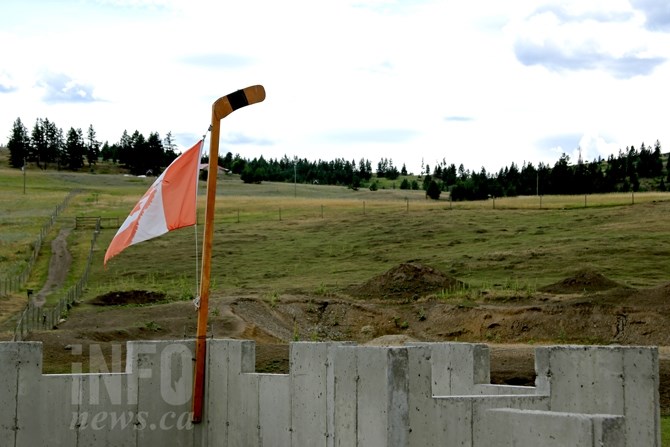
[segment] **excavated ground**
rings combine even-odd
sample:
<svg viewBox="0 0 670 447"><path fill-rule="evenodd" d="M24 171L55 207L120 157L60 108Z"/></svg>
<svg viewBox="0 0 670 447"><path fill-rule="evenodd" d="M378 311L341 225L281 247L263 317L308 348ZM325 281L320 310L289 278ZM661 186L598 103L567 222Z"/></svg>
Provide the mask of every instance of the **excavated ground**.
<svg viewBox="0 0 670 447"><path fill-rule="evenodd" d="M601 344L652 345L660 347L660 391L663 414L670 413L670 352L664 347L670 344L670 284L650 289L635 289L623 286L593 271L584 271L535 292L471 291L463 283L430 267L417 264L402 264L364 283L330 295L298 294L268 298L254 295L242 296L212 296L210 304L210 331L211 336L255 340L257 345L256 362L258 371L279 373L288 371L288 343L294 340L349 340L363 344L398 345L410 340L484 342L490 346L492 383L534 384L534 348L543 344ZM34 333L30 339L44 342L45 372L70 372L72 363L84 364L84 369L122 371L126 340L191 338L195 332L196 314L191 302L165 302L163 296L150 291L130 290L108 294L76 307L57 330ZM81 355L74 355L73 345L82 345ZM445 298L444 289L454 292Z"/></svg>

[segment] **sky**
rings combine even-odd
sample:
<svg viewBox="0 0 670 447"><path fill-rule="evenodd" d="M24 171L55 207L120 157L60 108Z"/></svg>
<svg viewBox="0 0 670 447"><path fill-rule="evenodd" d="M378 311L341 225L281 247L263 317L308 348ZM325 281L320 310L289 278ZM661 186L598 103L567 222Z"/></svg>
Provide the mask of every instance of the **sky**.
<svg viewBox="0 0 670 447"><path fill-rule="evenodd" d="M264 102L238 110L221 121L220 150L249 158L301 157L310 160L370 160L374 169L383 157L415 174L442 161L479 172L484 167L490 174L513 163L554 164L564 152L576 163L580 151L585 162L608 156L628 147L661 142L662 152L670 152L670 130L664 110L670 102L670 4L665 0L513 0L318 0L1 0L0 5L0 144L6 144L16 117L31 131L37 118L47 118L65 131L93 125L99 141L118 142L123 132L171 134L180 148L188 148L208 132L212 103L220 97L250 85L263 84L267 95Z"/></svg>

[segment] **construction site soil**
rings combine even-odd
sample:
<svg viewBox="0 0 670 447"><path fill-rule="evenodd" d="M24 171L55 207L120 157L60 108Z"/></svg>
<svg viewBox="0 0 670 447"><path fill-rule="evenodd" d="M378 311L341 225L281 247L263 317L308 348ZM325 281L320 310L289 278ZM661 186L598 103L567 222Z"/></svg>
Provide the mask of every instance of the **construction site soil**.
<svg viewBox="0 0 670 447"><path fill-rule="evenodd" d="M491 383L522 385L534 385L534 349L545 344L651 345L659 347L661 413L670 414L670 322L670 283L655 288L637 289L619 284L594 271L581 271L556 283L534 290L474 290L458 280L428 266L408 262L357 285L333 293L269 295L260 292L234 296L214 294L210 299L209 337L247 339L256 341L256 368L258 372L285 373L289 367L289 342L294 341L354 341L360 344L401 345L410 341L441 341L484 342L491 348ZM54 330L33 333L30 338L44 343L44 370L48 373L71 373L73 364L82 365L85 371L124 371L125 342L129 340L193 338L197 316L191 301L166 302L163 295L150 291L128 290L100 296L74 307L67 318Z"/></svg>

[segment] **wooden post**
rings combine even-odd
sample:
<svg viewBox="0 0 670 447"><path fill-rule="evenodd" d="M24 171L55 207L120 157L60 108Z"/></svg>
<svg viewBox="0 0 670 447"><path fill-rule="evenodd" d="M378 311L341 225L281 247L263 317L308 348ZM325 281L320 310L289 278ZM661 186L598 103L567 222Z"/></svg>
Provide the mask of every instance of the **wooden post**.
<svg viewBox="0 0 670 447"><path fill-rule="evenodd" d="M192 422L197 423L201 422L203 412L206 357L206 342L208 322L208 304L210 289L211 263L213 239L217 174L218 169L210 169L207 181L206 208L202 257L200 290L196 337L196 348L192 410ZM265 91L262 85L255 85L235 92L220 98L212 104L212 112L209 161L217 164L218 157L220 130L220 120L239 108L265 100Z"/></svg>

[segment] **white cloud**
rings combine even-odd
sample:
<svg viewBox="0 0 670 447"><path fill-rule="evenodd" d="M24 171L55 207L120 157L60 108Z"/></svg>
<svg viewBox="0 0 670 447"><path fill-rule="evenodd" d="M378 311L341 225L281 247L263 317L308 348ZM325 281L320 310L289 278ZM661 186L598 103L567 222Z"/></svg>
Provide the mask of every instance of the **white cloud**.
<svg viewBox="0 0 670 447"><path fill-rule="evenodd" d="M259 82L267 90L266 102L236 112L222 122L221 148L246 157L295 155L310 159L370 159L374 165L383 156L418 173L421 159L432 165L442 159L470 169L494 171L513 162L555 162L561 149L569 154L579 145L590 158L618 146L670 139L657 105L670 101L666 81L670 75L670 33L664 33L665 10L643 0L612 0L595 2L522 0L513 2L487 0L459 3L438 1L340 0L317 2L306 0L225 2L206 0L73 0L27 7L23 1L0 2L0 56L4 70L0 75L0 131L9 129L18 115L29 125L38 117L46 117L65 128L94 126L100 138L116 142L124 129L174 134L182 146L190 146L189 135L198 138L208 127L212 102L222 95ZM547 145L549 139L570 136L562 145Z"/></svg>

